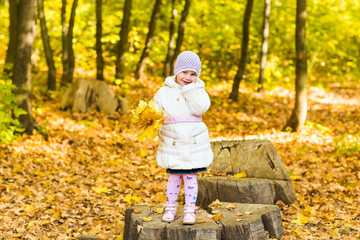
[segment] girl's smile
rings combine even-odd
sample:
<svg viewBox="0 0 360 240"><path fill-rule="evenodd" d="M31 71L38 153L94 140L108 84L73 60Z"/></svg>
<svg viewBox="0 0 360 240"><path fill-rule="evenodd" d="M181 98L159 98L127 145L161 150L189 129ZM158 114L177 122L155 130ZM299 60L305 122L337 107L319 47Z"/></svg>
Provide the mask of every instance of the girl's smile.
<svg viewBox="0 0 360 240"><path fill-rule="evenodd" d="M187 85L191 83L196 82L197 77L197 73L193 71L189 70L186 70L182 71L176 75L176 82L182 86Z"/></svg>

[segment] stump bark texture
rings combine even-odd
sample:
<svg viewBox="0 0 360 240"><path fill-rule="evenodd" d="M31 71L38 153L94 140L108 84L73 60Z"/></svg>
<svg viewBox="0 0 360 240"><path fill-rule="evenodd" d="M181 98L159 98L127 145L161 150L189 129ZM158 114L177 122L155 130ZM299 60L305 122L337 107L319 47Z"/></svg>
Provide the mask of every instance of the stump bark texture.
<svg viewBox="0 0 360 240"><path fill-rule="evenodd" d="M275 205L245 204L237 204L232 209L226 206L234 204L222 202L222 206L212 209L213 215L209 214L203 209L198 209L197 220L198 222L194 225L182 225L183 211L183 207L179 206L175 221L171 223L167 223L161 222L162 214L156 213L155 209L162 206L134 206L127 209L125 213L125 217L124 240L152 240L156 239L163 240L177 240L181 239L192 240L223 240L242 239L246 240L259 239L268 239L267 232L273 237L280 239L284 232L281 220L279 208ZM216 221L210 217L221 214L224 217ZM241 216L237 215L242 212Z"/></svg>
<svg viewBox="0 0 360 240"><path fill-rule="evenodd" d="M126 113L127 107L126 100L122 98L118 98L113 90L103 81L96 80L90 79L80 79L75 81L73 85L66 91L62 99L61 105L61 109L65 109L70 108L74 112L78 112L85 113L95 109L108 114L113 114L119 109Z"/></svg>
<svg viewBox="0 0 360 240"><path fill-rule="evenodd" d="M222 173L226 176L198 177L199 189L197 204L205 209L209 204L217 199L221 201L245 203L270 204L275 204L278 200L282 200L285 204L289 204L295 201L296 197L292 182L287 173L273 144L267 140L245 140L241 141L220 141L211 143L214 154L214 158L213 163L209 166L210 172L216 175ZM246 171L247 178L234 178L233 175Z"/></svg>

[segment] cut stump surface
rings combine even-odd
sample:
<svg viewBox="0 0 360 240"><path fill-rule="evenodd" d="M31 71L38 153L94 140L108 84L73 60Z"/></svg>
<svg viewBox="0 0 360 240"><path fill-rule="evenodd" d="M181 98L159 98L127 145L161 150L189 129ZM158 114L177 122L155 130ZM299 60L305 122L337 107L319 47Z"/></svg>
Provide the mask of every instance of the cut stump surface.
<svg viewBox="0 0 360 240"><path fill-rule="evenodd" d="M249 240L256 239L268 239L266 231L273 237L280 239L284 232L281 220L280 211L278 207L274 205L250 204L228 203L222 202L220 206L212 209L213 215L209 214L204 209L199 209L197 215L197 223L194 225L182 225L183 211L183 206L179 205L175 221L171 223L165 223L161 221L162 213L157 213L158 209L163 206L134 206L127 209L125 215L124 240L150 239L173 240L183 239L192 240L212 240L245 239ZM220 219L214 219L211 217L220 215L224 216Z"/></svg>

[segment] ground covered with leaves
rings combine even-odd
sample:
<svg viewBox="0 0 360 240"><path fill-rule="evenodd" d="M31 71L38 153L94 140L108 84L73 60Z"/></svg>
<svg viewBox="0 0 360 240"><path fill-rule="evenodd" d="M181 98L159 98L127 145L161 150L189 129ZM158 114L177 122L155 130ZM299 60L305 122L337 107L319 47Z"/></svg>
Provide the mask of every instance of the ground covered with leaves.
<svg viewBox="0 0 360 240"><path fill-rule="evenodd" d="M166 181L167 177L164 170L156 165L155 156L157 145L156 141L146 141L141 143L137 142L138 127L131 123L131 113L108 116L94 111L87 114L72 114L68 111L59 111L59 105L62 94L57 92L49 93L34 87L34 116L40 129L31 136L22 136L17 142L0 146L0 239L75 239L82 235L97 235L99 239L122 239L125 209L132 204L159 204L165 201ZM208 125L212 140L229 139L267 139L273 142L293 182L298 201L288 206L278 201L281 210L285 235L282 239L360 239L360 124L360 86L350 82L330 84L326 87L308 87L308 121L302 131L295 133L281 131L291 113L294 102L294 94L292 90L280 87L269 90L264 94L257 93L252 89L242 87L239 102L235 103L227 99L231 87L227 82L206 87L212 102L211 110L204 115L204 122ZM155 92L161 85L161 80L152 80L142 84L134 83L126 91L126 96L130 110L135 108L141 98L146 101L151 99Z"/></svg>

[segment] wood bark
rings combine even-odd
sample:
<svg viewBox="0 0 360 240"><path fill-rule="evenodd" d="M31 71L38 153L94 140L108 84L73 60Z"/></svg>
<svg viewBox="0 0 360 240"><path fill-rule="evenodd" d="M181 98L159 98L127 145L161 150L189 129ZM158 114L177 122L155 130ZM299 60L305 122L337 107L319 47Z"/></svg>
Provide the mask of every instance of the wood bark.
<svg viewBox="0 0 360 240"><path fill-rule="evenodd" d="M191 2L191 0L186 0L185 3L184 8L182 12L178 30L178 34L176 42L176 46L174 54L172 60L171 65L171 69L173 69L177 57L180 53L181 51L181 47L183 42L186 25L186 20L189 13Z"/></svg>
<svg viewBox="0 0 360 240"><path fill-rule="evenodd" d="M72 83L74 70L75 62L73 47L72 41L73 37L73 31L75 19L76 10L78 2L78 0L74 0L72 6L68 28L66 28L66 0L63 0L62 13L63 34L62 39L63 37L63 73L61 83L63 85L70 83Z"/></svg>
<svg viewBox="0 0 360 240"><path fill-rule="evenodd" d="M61 85L65 85L67 82L66 76L68 75L69 69L69 64L68 39L68 31L66 17L66 8L67 2L66 0L62 0L61 16L62 34L62 58L63 72L61 81Z"/></svg>
<svg viewBox="0 0 360 240"><path fill-rule="evenodd" d="M24 133L31 134L34 127L34 120L32 114L31 103L30 99L31 87L31 58L32 48L34 37L33 33L35 24L36 0L21 0L18 6L19 11L18 20L18 30L16 44L16 49L13 68L13 82L19 89L15 92L22 97L17 103L18 107L23 109L28 113L19 116L19 120L26 132Z"/></svg>
<svg viewBox="0 0 360 240"><path fill-rule="evenodd" d="M9 35L9 40L7 52L5 61L5 65L4 72L8 74L12 74L13 67L16 51L16 44L17 34L19 9L18 5L18 1L14 0L13 1L9 1L9 14L10 18Z"/></svg>
<svg viewBox="0 0 360 240"><path fill-rule="evenodd" d="M46 20L44 11L43 0L37 0L38 8L38 17L40 21L41 33L44 49L46 60L48 67L48 73L47 86L49 90L56 90L56 70L54 62L53 53L53 52L51 48L49 38L46 24Z"/></svg>
<svg viewBox="0 0 360 240"><path fill-rule="evenodd" d="M199 189L197 204L204 208L211 202L217 199L224 201L228 201L246 203L252 203L275 204L278 200L282 200L286 205L296 201L296 195L291 180L288 175L273 144L267 140L246 140L236 141L231 140L227 141L221 141L211 142L214 158L212 163L208 169L214 177L198 177ZM235 178L232 176L241 172L245 172L248 177L242 178Z"/></svg>
<svg viewBox="0 0 360 240"><path fill-rule="evenodd" d="M96 0L96 64L97 68L96 77L97 80L104 80L104 76L103 72L104 68L104 60L102 54L102 44L101 40L102 36L102 0Z"/></svg>
<svg viewBox="0 0 360 240"><path fill-rule="evenodd" d="M162 0L156 0L153 10L150 23L149 24L149 31L146 40L145 46L144 48L136 69L135 74L135 78L137 79L141 79L143 74L147 59L149 55L151 44L152 46L152 40L155 32L156 26L156 24L159 14Z"/></svg>
<svg viewBox="0 0 360 240"><path fill-rule="evenodd" d="M259 86L258 90L259 92L263 92L264 74L265 70L267 53L268 47L269 25L269 21L271 5L271 0L265 0L264 3L263 25L262 38L262 46L260 56L260 65L259 78L258 82Z"/></svg>
<svg viewBox="0 0 360 240"><path fill-rule="evenodd" d="M130 21L132 4L132 0L125 0L123 11L123 17L121 25L121 29L119 35L120 35L120 39L118 43L118 47L116 63L116 73L115 77L118 79L124 78L125 74L126 74L125 69L125 55L127 51L128 47L128 37Z"/></svg>
<svg viewBox="0 0 360 240"><path fill-rule="evenodd" d="M245 73L247 57L248 47L250 27L250 21L252 10L253 4L253 0L247 0L243 23L243 36L242 41L241 58L239 63L238 70L235 77L232 88L232 91L229 98L236 102L238 101L238 95L240 83L242 81L244 73Z"/></svg>
<svg viewBox="0 0 360 240"><path fill-rule="evenodd" d="M172 5L171 10L172 8L171 15L171 20L169 30L169 34L168 51L166 57L166 59L164 65L164 77L166 77L170 75L172 70L171 67L171 61L173 57L174 53L175 39L174 33L175 35L175 20L177 15L177 11L175 7L175 4L176 0L172 0Z"/></svg>
<svg viewBox="0 0 360 240"><path fill-rule="evenodd" d="M296 19L296 70L295 89L296 93L295 98L295 105L291 115L289 119L283 129L284 131L289 129L294 132L301 129L305 123L307 115L307 93L306 89L307 75L307 68L306 45L305 46L306 38L306 0L297 0Z"/></svg>
<svg viewBox="0 0 360 240"><path fill-rule="evenodd" d="M157 239L168 240L173 239L220 240L245 239L243 240L267 239L266 232L269 232L270 236L279 239L284 233L279 208L274 205L250 204L235 204L227 202L223 202L210 210L214 215L209 215L205 210L199 209L196 217L198 222L194 225L182 225L183 211L183 206L178 206L178 210L174 222L170 223L161 222L162 213L156 213L156 209L161 208L161 206L134 206L126 209L125 214L124 240L141 239ZM215 222L211 217L216 214L222 214L223 218ZM147 222L143 219L151 217L151 221ZM251 214L245 214L245 212L251 212ZM242 213L241 217L236 215Z"/></svg>

